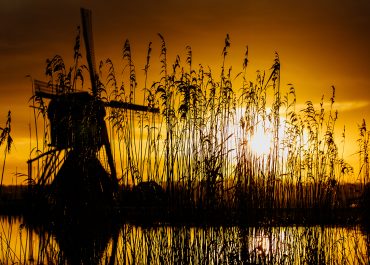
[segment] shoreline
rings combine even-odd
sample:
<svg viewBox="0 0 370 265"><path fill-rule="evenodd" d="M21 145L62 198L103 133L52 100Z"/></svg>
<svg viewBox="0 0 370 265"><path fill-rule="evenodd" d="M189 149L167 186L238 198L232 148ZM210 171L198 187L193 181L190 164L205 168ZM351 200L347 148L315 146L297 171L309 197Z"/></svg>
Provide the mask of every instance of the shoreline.
<svg viewBox="0 0 370 265"><path fill-rule="evenodd" d="M122 190L118 195L116 200L111 204L102 204L95 207L91 202L86 209L77 209L82 214L86 213L91 216L106 215L110 218L130 223L146 225L166 224L173 225L219 225L230 226L234 225L243 226L305 226L326 225L344 226L363 225L368 227L369 219L369 212L363 207L356 207L326 208L322 207L312 208L229 208L226 206L208 208L204 207L177 207L167 204L155 205L157 204L145 205L139 205L134 203L136 198L134 193L122 195ZM0 199L0 215L5 216L31 216L41 220L46 217L49 219L53 214L50 208L47 204L36 204L28 192L28 186L19 186L15 193L3 193Z"/></svg>

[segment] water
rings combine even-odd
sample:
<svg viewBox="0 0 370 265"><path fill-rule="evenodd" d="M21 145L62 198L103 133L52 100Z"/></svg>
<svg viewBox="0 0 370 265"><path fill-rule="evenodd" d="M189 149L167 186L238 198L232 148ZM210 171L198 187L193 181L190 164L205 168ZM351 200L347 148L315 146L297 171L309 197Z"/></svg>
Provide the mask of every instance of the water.
<svg viewBox="0 0 370 265"><path fill-rule="evenodd" d="M172 226L162 225L146 227L124 223L111 226L96 228L96 231L85 230L83 224L73 228L61 228L52 232L44 225L34 225L26 224L23 218L4 217L0 219L1 228L0 233L0 264L369 264L369 235L362 230L360 226L346 227L313 226L309 227L296 226L282 227L239 227L235 226L227 227L220 226L216 227Z"/></svg>

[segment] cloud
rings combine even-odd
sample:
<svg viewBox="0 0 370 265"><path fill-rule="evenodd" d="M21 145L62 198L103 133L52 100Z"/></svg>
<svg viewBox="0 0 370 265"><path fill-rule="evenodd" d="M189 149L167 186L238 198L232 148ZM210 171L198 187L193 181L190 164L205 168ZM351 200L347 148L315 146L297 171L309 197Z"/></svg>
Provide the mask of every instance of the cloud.
<svg viewBox="0 0 370 265"><path fill-rule="evenodd" d="M358 109L364 108L370 105L370 102L368 101L347 101L345 102L339 102L334 104L334 108L341 112L357 110Z"/></svg>
<svg viewBox="0 0 370 265"><path fill-rule="evenodd" d="M333 110L337 110L339 112L343 112L352 111L364 108L369 106L370 105L370 101L366 101L365 100L361 101L349 101L335 102L333 105ZM297 104L296 107L297 110L301 110L306 108L308 104ZM327 111L330 107L330 102L324 102L323 106ZM320 103L314 103L313 105L316 110L318 110L322 107L320 107Z"/></svg>

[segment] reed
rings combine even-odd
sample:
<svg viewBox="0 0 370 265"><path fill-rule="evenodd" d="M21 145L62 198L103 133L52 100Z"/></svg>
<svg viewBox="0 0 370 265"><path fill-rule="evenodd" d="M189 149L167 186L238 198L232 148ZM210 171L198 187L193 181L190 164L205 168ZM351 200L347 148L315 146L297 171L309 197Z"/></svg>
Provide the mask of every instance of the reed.
<svg viewBox="0 0 370 265"><path fill-rule="evenodd" d="M10 153L12 145L13 145L13 139L11 136L11 111L8 111L6 122L4 128L0 127L0 147L4 144L5 144L4 153L1 176L0 187L0 196L2 193L3 181L4 177L5 167L6 162L7 154Z"/></svg>
<svg viewBox="0 0 370 265"><path fill-rule="evenodd" d="M107 123L116 167L122 189L131 192L135 186L143 182L156 182L162 187L166 196L169 216L173 217L182 212L193 216L202 212L224 212L245 214L248 209L317 209L321 211L348 208L348 193L343 192L346 177L354 173L352 167L344 160L340 145L336 141L338 113L335 109L335 87L327 103L323 96L318 108L313 102L307 101L304 109L297 109L295 89L290 83L284 90L280 84L280 58L276 53L270 70L258 71L254 81L250 81L247 73L249 51L247 47L242 63L242 71L235 74L228 64L231 43L229 35L226 36L221 58L221 67L214 72L211 68L194 67L191 47L186 47L184 64L178 55L171 65L164 37L159 34L160 48L159 54L160 72L158 78L150 83L151 69L152 43L149 43L144 71L144 85L138 84L131 48L128 39L122 47L122 65L117 67L109 58L99 64L99 88L101 100L115 100L133 103L139 100L150 108L160 108L159 114L116 108L107 108ZM47 61L47 74L50 86L64 93L70 93L83 87L86 67L80 63L79 36L74 47L74 63L68 72L61 55ZM43 131L42 147L36 142L35 154L48 152L47 142L49 137L46 104L41 98L32 98L34 106L36 138ZM38 183L44 184L51 183L54 174L68 152L59 152L43 157L44 161L36 166ZM361 168L360 175L362 193L369 180L368 135L365 122L360 127L359 151ZM263 154L257 153L253 145L254 138L263 136L271 143ZM109 172L109 168L104 152L98 155ZM40 123L37 119L42 119L42 130L38 129ZM341 140L345 141L345 130Z"/></svg>
<svg viewBox="0 0 370 265"><path fill-rule="evenodd" d="M359 175L359 179L361 180L361 184L364 186L368 184L369 182L369 174L370 170L369 161L369 145L370 133L367 129L366 122L367 121L363 120L361 126L359 126L359 137L358 141L359 145L359 153L358 151L359 157L360 168Z"/></svg>

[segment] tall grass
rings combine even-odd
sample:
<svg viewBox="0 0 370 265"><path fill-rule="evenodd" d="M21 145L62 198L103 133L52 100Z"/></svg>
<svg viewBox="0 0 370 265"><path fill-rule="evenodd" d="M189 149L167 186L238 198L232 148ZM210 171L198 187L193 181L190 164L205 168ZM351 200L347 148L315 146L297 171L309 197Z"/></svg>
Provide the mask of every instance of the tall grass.
<svg viewBox="0 0 370 265"><path fill-rule="evenodd" d="M124 115L126 110L112 110L111 120L113 132L117 127L117 134L126 136L120 145L120 153L128 157L119 163L128 177L122 178L125 185L134 185L143 180L153 180L161 184L172 199L171 203L187 203L190 208L237 207L241 205L254 208L293 208L298 207L321 208L331 208L337 206L338 187L346 174L351 174L352 169L339 154L335 138L337 113L334 109L335 89L329 103L329 110L325 110L323 99L318 110L310 100L303 110L296 110L295 89L291 86L287 94L282 94L280 86L280 61L277 53L272 66L268 72L259 72L255 82L247 81L246 70L248 62L248 50L244 59L243 71L237 74L236 78L242 78L241 88L235 89L231 67L227 68L227 57L230 47L230 37L226 37L222 55L222 63L219 77L215 77L211 69L205 69L201 66L196 70L192 65L192 55L191 48L187 47L185 65L181 65L180 57L176 56L175 62L169 67L166 44L163 36L159 35L161 43L160 57L161 69L161 77L148 89L146 89L151 50L149 46L147 61L145 68L145 93L144 104L158 106L161 110L161 115L148 118L148 114ZM260 156L252 150L251 143L260 126L266 134L271 134L272 141L268 153ZM128 64L130 85L129 94L133 94L133 86L136 82L130 58ZM106 86L104 91L112 91L113 98L117 97L118 89ZM107 85L112 84L112 72L110 72ZM138 123L139 133L131 126ZM126 57L131 57L130 51L126 50ZM138 150L133 150L138 141ZM132 151L138 155L133 159ZM128 92L120 91L124 95Z"/></svg>
<svg viewBox="0 0 370 265"><path fill-rule="evenodd" d="M34 118L33 123L29 123L30 131L30 156L28 162L28 176L27 180L29 185L44 186L52 182L61 166L67 156L69 150L57 150L50 145L51 129L50 121L47 116L48 112L48 100L36 94L36 83L40 81L34 81L31 77L32 85L32 96L29 101L32 109ZM45 74L49 80L46 85L51 92L59 95L63 95L75 92L84 85L84 76L87 69L86 66L80 63L81 58L80 45L80 29L78 26L74 47L73 64L68 70L61 55L56 55L52 58L46 60L46 65Z"/></svg>
<svg viewBox="0 0 370 265"><path fill-rule="evenodd" d="M0 194L1 196L3 183L7 154L10 153L12 145L13 145L13 139L11 135L11 111L8 111L6 122L4 127L0 127L0 147L4 144L5 144L4 153L4 157L2 163L1 179L0 184Z"/></svg>
<svg viewBox="0 0 370 265"><path fill-rule="evenodd" d="M359 140L358 138L359 146L359 161L360 165L359 178L361 180L361 184L364 186L369 183L370 179L369 174L370 174L369 155L369 146L370 134L368 130L367 129L366 122L367 121L363 120L361 126L359 126Z"/></svg>
<svg viewBox="0 0 370 265"><path fill-rule="evenodd" d="M276 53L271 68L266 71L258 71L254 81L250 81L247 75L248 59L248 46L243 59L241 72L235 74L228 64L228 56L231 44L230 37L226 36L221 58L221 67L215 70L201 66L194 68L191 48L187 46L184 64L179 56L175 56L174 63L170 63L165 38L159 34L160 50L160 72L158 78L149 84L153 43L149 43L144 71L144 86L138 84L130 43L126 41L122 48L122 65L118 67L109 59L101 62L99 69L99 90L103 101L117 100L131 103L140 101L151 108L159 107L160 114L117 108L107 108L107 123L114 157L120 183L124 189L129 189L144 181L154 181L162 186L168 199L170 213L180 213L183 209L190 213L225 209L242 212L246 209L294 209L298 208L333 209L348 207L347 199L343 198L345 181L354 171L344 159L337 140L336 124L338 113L335 109L335 87L327 105L323 97L318 107L309 100L303 109L297 109L295 89L292 84L283 89L280 84L280 58ZM74 65L67 71L62 58L58 55L47 61L47 74L50 86L64 93L72 93L77 89L83 89L86 67L80 63L79 40L77 36L74 54ZM68 151L64 152L51 152L37 168L38 183L50 183ZM43 143L41 149L37 139L34 154L47 152L48 130L50 126L46 117L46 104L42 98L33 98L36 135L39 117L43 120ZM369 182L368 136L365 123L360 127L360 155L362 188ZM271 142L266 152L261 154L254 150L253 140L261 135ZM99 157L109 171L108 161L103 152L97 152Z"/></svg>

